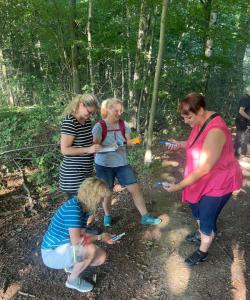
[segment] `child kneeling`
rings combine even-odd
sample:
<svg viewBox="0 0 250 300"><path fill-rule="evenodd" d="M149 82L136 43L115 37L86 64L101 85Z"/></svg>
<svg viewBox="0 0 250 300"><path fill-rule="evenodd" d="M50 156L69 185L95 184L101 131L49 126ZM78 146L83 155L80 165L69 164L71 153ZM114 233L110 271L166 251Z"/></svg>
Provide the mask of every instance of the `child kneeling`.
<svg viewBox="0 0 250 300"><path fill-rule="evenodd" d="M111 238L111 234L105 233L98 235L87 235L85 230L88 216L88 212L93 213L104 198L111 196L111 192L106 186L104 182L96 178L92 177L85 180L81 185L77 196L70 199L57 209L51 221L48 229L44 236L41 248L42 259L45 265L54 269L64 269L71 272L66 282L66 287L75 289L81 292L88 292L93 289L93 285L85 280L82 279L78 276L89 266L98 266L104 263L106 259L106 252L95 245L94 242L98 240L110 244L114 243Z"/></svg>

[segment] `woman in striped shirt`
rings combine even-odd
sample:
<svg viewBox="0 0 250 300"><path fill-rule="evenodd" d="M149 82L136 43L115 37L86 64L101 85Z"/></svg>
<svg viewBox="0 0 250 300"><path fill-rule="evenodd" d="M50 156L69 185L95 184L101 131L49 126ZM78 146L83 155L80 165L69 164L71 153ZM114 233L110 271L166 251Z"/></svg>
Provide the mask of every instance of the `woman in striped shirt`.
<svg viewBox="0 0 250 300"><path fill-rule="evenodd" d="M100 149L100 145L93 144L92 127L90 118L96 111L98 107L98 102L94 95L88 94L84 94L75 96L66 108L64 112L65 117L61 126L61 151L63 155L63 161L60 168L59 183L61 190L67 193L69 197L76 195L79 187L82 182L93 174L93 169L94 153Z"/></svg>
<svg viewBox="0 0 250 300"><path fill-rule="evenodd" d="M87 235L85 231L88 212L95 211L97 207L102 201L104 197L111 197L111 192L104 182L94 177L90 177L83 182L80 186L79 191L77 196L70 199L57 209L51 221L48 229L44 236L41 248L42 259L45 265L54 269L66 269L70 274L65 284L69 288L75 289L81 292L87 292L92 290L93 285L78 276L89 266L98 266L104 263L106 259L106 252L94 244L95 241L102 241L109 244L115 244L110 233L103 233L100 235Z"/></svg>

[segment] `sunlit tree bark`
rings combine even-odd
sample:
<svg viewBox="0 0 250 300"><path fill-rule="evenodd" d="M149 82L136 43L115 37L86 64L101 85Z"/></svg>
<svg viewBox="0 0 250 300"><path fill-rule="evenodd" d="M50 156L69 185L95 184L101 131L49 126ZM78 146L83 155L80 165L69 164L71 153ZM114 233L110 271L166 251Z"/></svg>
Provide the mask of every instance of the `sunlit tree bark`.
<svg viewBox="0 0 250 300"><path fill-rule="evenodd" d="M91 86L92 92L94 92L94 84L95 84L93 68L92 53L92 35L91 31L92 13L92 0L89 0L88 3L88 19L87 26L88 44L88 54L89 70Z"/></svg>
<svg viewBox="0 0 250 300"><path fill-rule="evenodd" d="M12 90L11 85L9 85L8 74L8 69L4 61L3 52L1 48L0 50L0 81L1 87L3 94L6 93L7 93L8 97L8 103L6 103L10 106L14 106L14 98Z"/></svg>
<svg viewBox="0 0 250 300"><path fill-rule="evenodd" d="M162 7L160 34L159 47L155 74L153 92L151 107L150 114L147 139L146 146L146 150L144 158L144 163L147 165L151 164L152 160L152 149L153 127L156 108L158 93L158 91L160 75L162 59L164 47L165 34L166 20L167 10L168 0L163 0Z"/></svg>
<svg viewBox="0 0 250 300"><path fill-rule="evenodd" d="M72 38L71 45L71 51L72 71L72 77L73 93L76 94L80 93L81 89L80 88L79 66L79 52L77 44L76 46L77 34L76 14L76 0L70 0L71 18L71 40Z"/></svg>
<svg viewBox="0 0 250 300"><path fill-rule="evenodd" d="M213 11L212 10L212 5L213 1L211 0L203 1L201 0L202 4L203 4L206 22L206 27L205 25L204 31L206 32L205 36L204 47L204 61L203 82L203 89L206 94L206 92L208 87L208 83L210 75L211 68L210 61L213 51L213 47L214 41L212 35L213 28L216 23L217 19L217 13Z"/></svg>

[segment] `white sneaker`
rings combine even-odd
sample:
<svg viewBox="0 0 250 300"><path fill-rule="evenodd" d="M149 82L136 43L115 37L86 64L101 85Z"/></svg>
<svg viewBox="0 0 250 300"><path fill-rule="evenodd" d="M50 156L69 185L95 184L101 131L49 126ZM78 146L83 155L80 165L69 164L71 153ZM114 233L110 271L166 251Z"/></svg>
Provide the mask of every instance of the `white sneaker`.
<svg viewBox="0 0 250 300"><path fill-rule="evenodd" d="M85 280L82 279L78 277L77 278L71 281L67 280L65 285L69 288L78 290L80 292L89 292L93 289L93 285Z"/></svg>
<svg viewBox="0 0 250 300"><path fill-rule="evenodd" d="M64 267L64 271L67 273L72 273L73 267L73 266L65 268Z"/></svg>

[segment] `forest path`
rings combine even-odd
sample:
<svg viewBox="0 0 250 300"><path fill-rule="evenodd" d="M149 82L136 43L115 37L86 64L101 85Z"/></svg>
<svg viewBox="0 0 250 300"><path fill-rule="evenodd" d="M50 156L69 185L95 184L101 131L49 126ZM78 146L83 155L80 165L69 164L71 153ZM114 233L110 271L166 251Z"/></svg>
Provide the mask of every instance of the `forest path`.
<svg viewBox="0 0 250 300"><path fill-rule="evenodd" d="M0 196L0 211L12 211L12 214L0 218L0 299L102 299L106 300L141 299L190 299L194 300L207 299L246 299L250 282L250 228L249 179L250 161L241 161L245 178L243 190L236 199L232 199L225 208L219 220L219 232L209 254L209 258L206 263L190 268L184 266L184 259L195 250L195 246L185 242L185 235L195 230L195 224L192 219L189 207L181 204L180 193L170 194L160 188L154 188L154 183L161 178L171 181L171 176L179 180L183 169L183 153L159 155L158 159L164 163L156 170L154 178L146 177L142 181L143 190L149 207L154 214L162 216L163 222L158 226L145 227L139 224L140 218L127 192L123 191L114 194L113 205L114 224L110 232L116 233L127 232L119 244L112 246L102 245L107 251L109 259L106 264L99 268L92 268L83 275L90 280L96 277L96 284L92 293L84 294L65 288L66 275L64 271L47 269L43 264L40 255L40 245L43 234L55 210L65 200L61 198L47 199L40 199L42 207L37 215L28 218L16 211L24 201L18 178L13 178L11 183L16 185L12 192ZM97 226L102 227L101 222L103 213L101 209L98 215Z"/></svg>

